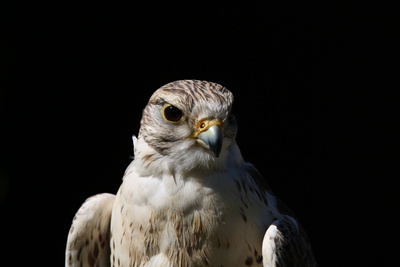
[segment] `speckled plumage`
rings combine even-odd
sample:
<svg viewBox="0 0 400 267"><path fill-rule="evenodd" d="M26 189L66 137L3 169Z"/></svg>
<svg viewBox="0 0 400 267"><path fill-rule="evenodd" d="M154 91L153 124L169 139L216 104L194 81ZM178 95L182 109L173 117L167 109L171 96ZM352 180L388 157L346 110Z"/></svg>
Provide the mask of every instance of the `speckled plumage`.
<svg viewBox="0 0 400 267"><path fill-rule="evenodd" d="M115 197L109 194L101 194L88 199L78 211L68 236L66 255L66 266L281 266L316 266L307 238L295 219L267 187L263 178L251 164L244 162L235 140L237 125L231 112L233 94L220 84L195 80L183 80L167 84L155 92L144 109L138 139L134 138L134 159L125 172L122 184ZM165 110L172 105L181 116L170 120Z"/></svg>

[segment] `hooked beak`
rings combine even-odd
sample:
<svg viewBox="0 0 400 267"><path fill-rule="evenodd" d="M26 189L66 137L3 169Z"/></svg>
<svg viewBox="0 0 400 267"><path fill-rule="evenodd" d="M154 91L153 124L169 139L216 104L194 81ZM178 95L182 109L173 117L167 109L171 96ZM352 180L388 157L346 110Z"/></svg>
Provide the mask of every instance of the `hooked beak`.
<svg viewBox="0 0 400 267"><path fill-rule="evenodd" d="M199 132L195 134L196 140L201 146L213 152L216 158L217 157L218 157L221 151L223 135L222 126L220 122L216 120L208 120L201 122L199 128Z"/></svg>

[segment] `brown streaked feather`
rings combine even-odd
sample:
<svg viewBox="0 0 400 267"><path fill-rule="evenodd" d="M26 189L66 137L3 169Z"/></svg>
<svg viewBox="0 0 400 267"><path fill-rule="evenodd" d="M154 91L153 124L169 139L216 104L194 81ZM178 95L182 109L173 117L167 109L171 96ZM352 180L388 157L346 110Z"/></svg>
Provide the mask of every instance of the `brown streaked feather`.
<svg viewBox="0 0 400 267"><path fill-rule="evenodd" d="M187 107L189 112L192 110L194 104L200 101L207 101L211 99L217 100L222 103L226 101L233 103L233 96L230 91L223 86L219 84L206 81L196 80L179 80L167 84L158 89L156 94L151 97L149 103L156 103L159 101L158 97L163 94L173 94L180 95L180 101Z"/></svg>
<svg viewBox="0 0 400 267"><path fill-rule="evenodd" d="M91 266L106 267L110 266L110 223L111 213L115 196L111 194L98 194L87 199L77 212L69 232L67 242L66 251L65 266L70 267Z"/></svg>

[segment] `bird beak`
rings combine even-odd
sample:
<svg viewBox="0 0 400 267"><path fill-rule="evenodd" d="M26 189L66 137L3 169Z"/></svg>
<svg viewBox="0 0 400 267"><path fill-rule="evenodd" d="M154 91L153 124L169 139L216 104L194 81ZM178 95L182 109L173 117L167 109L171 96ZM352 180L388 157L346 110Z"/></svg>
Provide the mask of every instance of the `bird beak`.
<svg viewBox="0 0 400 267"><path fill-rule="evenodd" d="M199 123L199 125L198 129L199 129L195 134L196 140L201 146L213 152L216 157L218 157L221 151L223 135L222 126L220 122L216 120L205 120Z"/></svg>

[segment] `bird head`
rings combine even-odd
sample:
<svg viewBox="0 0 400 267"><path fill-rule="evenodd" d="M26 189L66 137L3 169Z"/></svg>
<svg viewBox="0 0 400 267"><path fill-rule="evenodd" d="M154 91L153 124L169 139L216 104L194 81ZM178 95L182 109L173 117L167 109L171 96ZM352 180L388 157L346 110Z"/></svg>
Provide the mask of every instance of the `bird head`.
<svg viewBox="0 0 400 267"><path fill-rule="evenodd" d="M225 164L229 157L229 149L235 142L237 127L235 119L231 112L233 101L233 95L227 88L215 83L196 80L180 80L165 85L154 92L144 110L139 133L138 146L143 142L141 149L135 149L135 157L148 161L148 167L156 163L168 162L168 168L179 168L190 170L198 168L203 169L211 169Z"/></svg>

